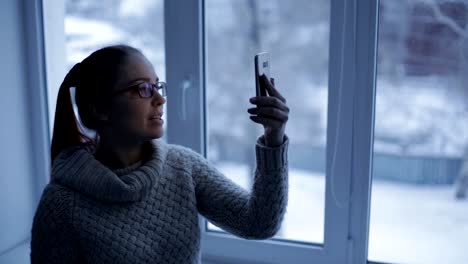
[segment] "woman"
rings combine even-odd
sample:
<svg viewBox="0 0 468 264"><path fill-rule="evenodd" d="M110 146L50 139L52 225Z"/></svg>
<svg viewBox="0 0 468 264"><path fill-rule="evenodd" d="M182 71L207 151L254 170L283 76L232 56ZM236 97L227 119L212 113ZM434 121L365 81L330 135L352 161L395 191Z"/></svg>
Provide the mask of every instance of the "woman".
<svg viewBox="0 0 468 264"><path fill-rule="evenodd" d="M156 139L163 135L162 117L165 100L165 84L159 80L151 64L140 51L128 46L118 45L100 49L73 67L65 78L59 90L51 149L52 167L51 181L44 190L33 221L31 248L31 263L200 263L200 237L198 213L232 234L249 239L265 239L273 236L280 227L287 203L287 152L288 140L284 133L289 110L284 99L266 77L262 79L271 97L251 99L256 106L248 110L253 121L264 126L266 134L258 139L256 146L257 165L253 187L250 193L241 188L228 179L197 153L181 146L166 144ZM79 115L83 126L96 132L96 138L91 138L82 133L75 117L70 94L70 87L75 87L75 97Z"/></svg>

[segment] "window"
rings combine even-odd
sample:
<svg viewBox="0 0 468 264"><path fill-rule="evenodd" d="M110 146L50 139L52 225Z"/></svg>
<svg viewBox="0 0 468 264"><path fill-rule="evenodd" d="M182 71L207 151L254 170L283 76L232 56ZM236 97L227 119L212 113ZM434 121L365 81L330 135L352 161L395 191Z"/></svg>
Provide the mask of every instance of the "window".
<svg viewBox="0 0 468 264"><path fill-rule="evenodd" d="M396 263L468 263L468 254L465 249L468 242L468 215L466 199L462 199L462 195L467 193L468 187L457 181L458 176L463 176L462 165L466 160L468 139L466 135L468 130L466 88L467 56L463 54L466 44L468 20L468 1L401 1L381 0L379 47L379 71L377 77L377 88L373 166L373 174L369 252L369 260Z"/></svg>
<svg viewBox="0 0 468 264"><path fill-rule="evenodd" d="M246 109L250 108L249 98L255 95L253 58L255 54L264 51L269 51L271 60L271 72L278 88L285 97L291 110L287 133L290 138L289 156L290 180L289 204L283 225L275 238L314 243L323 243L325 192L325 164L328 82L328 55L330 19L330 2L326 0L320 1L228 1L206 0L205 5L205 19L206 47L205 52L207 132L207 158L227 176L248 190L253 185L251 181L255 167L255 157L254 146L257 137L263 133L262 126L254 123L249 119Z"/></svg>
<svg viewBox="0 0 468 264"><path fill-rule="evenodd" d="M290 138L290 196L288 213L280 232L273 239L261 241L239 239L221 231L201 217L202 239L202 256L204 263L453 263L467 263L468 257L462 248L466 243L468 217L465 200L456 200L461 180L457 179L466 155L466 77L468 52L466 48L468 2L461 0L400 0L263 1L257 0L139 1L122 0L113 2L63 1L60 8L44 0L48 86L58 88L65 74L56 69L76 62L96 48L113 43L124 42L141 48L151 59L160 76L165 76L169 86L167 108L167 141L189 147L203 154L229 177L239 175L234 181L249 189L255 140L263 131L247 118L248 98L254 95L253 55L261 50L271 52L272 72L291 109L291 117L286 131ZM101 33L96 34L82 27L90 26ZM56 37L59 31L67 33Z"/></svg>

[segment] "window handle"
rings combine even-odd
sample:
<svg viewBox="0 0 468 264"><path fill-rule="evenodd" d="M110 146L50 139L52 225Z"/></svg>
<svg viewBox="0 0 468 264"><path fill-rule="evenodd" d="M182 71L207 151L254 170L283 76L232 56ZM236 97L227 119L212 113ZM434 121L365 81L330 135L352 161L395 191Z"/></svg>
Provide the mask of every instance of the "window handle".
<svg viewBox="0 0 468 264"><path fill-rule="evenodd" d="M192 87L192 83L191 78L186 78L182 81L181 86L182 94L181 98L182 102L181 103L181 107L180 118L183 120L187 120L187 99L186 99L188 91Z"/></svg>

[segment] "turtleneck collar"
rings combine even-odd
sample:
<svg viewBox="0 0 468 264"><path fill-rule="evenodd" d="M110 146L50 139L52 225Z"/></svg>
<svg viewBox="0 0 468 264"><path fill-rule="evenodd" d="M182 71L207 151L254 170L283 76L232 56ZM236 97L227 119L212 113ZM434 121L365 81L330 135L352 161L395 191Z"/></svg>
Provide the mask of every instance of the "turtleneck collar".
<svg viewBox="0 0 468 264"><path fill-rule="evenodd" d="M151 141L150 156L148 160L138 162L126 168L115 170L114 171L105 166L96 159L88 147L80 146L76 146L62 151L56 158L53 163L52 170L52 181L66 186L94 199L107 202L129 202L142 200L151 189L157 182L162 172L162 167L165 161L167 153L167 145L163 142L159 140Z"/></svg>

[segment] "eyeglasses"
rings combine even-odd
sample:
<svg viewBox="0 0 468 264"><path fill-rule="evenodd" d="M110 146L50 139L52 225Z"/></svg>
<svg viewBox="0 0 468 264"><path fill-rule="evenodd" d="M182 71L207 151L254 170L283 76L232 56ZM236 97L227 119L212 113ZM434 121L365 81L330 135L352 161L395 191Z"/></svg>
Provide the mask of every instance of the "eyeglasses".
<svg viewBox="0 0 468 264"><path fill-rule="evenodd" d="M114 96L120 94L133 90L134 91L138 91L139 96L142 98L149 98L153 97L155 93L157 93L163 97L166 97L166 90L167 85L165 82L161 82L157 81L156 84L149 82L144 82L134 85L128 87L119 91L117 91L113 94Z"/></svg>

